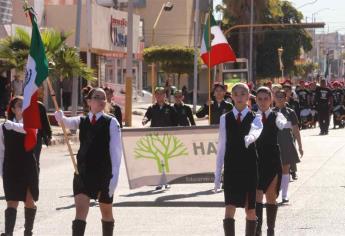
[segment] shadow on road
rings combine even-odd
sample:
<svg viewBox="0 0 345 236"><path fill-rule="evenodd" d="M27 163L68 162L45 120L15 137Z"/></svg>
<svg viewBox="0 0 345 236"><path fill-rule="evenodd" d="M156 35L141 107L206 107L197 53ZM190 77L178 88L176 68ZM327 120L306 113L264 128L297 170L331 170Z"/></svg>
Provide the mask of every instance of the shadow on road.
<svg viewBox="0 0 345 236"><path fill-rule="evenodd" d="M62 210L66 210L70 209L75 208L75 204L73 204L71 205L63 207L59 207L55 209L58 211ZM94 201L95 202L91 202L89 206L91 207L95 207L99 205L98 202Z"/></svg>

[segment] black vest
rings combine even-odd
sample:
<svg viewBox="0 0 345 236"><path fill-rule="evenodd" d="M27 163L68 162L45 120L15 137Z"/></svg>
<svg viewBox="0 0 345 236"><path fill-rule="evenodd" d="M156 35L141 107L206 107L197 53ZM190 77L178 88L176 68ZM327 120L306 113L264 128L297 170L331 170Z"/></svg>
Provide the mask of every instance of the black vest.
<svg viewBox="0 0 345 236"><path fill-rule="evenodd" d="M226 125L226 148L224 162L224 168L227 169L233 170L237 172L244 171L252 171L256 170L257 156L255 144L251 144L247 149L245 146L244 137L249 134L253 120L255 119L255 114L249 111L242 121L240 125L238 125L235 117L234 116L233 112L228 112L225 117Z"/></svg>
<svg viewBox="0 0 345 236"><path fill-rule="evenodd" d="M81 117L79 128L80 130L79 136L80 142L80 148L77 155L77 160L78 168L80 175L84 180L86 184L90 184L92 185L98 183L104 183L111 178L112 174L112 169L110 153L109 148L110 134L109 130L110 124L112 118L108 115L103 114L97 121L95 125L91 124L88 116L84 117Z"/></svg>
<svg viewBox="0 0 345 236"><path fill-rule="evenodd" d="M272 111L267 118L266 122L263 125L263 129L261 134L259 138L257 139L256 144L258 149L271 146L276 146L278 145L278 141L277 136L279 130L276 124L277 113Z"/></svg>

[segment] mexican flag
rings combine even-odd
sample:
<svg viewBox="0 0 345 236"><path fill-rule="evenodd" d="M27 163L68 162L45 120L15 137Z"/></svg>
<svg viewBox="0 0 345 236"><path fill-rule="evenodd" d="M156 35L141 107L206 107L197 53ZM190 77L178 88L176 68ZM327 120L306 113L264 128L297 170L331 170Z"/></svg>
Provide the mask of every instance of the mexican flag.
<svg viewBox="0 0 345 236"><path fill-rule="evenodd" d="M208 67L212 67L219 64L230 61L235 63L236 59L235 54L231 47L228 43L221 29L217 24L212 14L209 14L208 19L204 27L204 31L203 36L201 48L201 57L203 61Z"/></svg>
<svg viewBox="0 0 345 236"><path fill-rule="evenodd" d="M26 68L24 90L23 113L23 118L24 128L26 131L25 148L27 151L31 150L35 147L36 143L36 130L41 128L40 114L37 100L38 88L42 85L43 81L47 78L48 74L48 62L45 54L45 50L37 24L36 18L33 9L29 9L29 14L32 24L32 30L30 50L29 54Z"/></svg>

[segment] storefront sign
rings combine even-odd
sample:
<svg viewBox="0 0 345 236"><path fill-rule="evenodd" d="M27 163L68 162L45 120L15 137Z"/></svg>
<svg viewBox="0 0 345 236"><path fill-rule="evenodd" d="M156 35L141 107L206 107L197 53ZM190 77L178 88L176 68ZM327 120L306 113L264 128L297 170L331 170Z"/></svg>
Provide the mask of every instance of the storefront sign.
<svg viewBox="0 0 345 236"><path fill-rule="evenodd" d="M123 18L121 19L113 18L111 15L110 32L111 41L115 47L126 48L127 46L127 20Z"/></svg>

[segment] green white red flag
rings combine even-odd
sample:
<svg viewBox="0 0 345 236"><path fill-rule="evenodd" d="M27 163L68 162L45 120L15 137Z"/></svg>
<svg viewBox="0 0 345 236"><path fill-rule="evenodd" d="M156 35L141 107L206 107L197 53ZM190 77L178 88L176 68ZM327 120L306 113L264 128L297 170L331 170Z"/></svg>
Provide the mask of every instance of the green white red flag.
<svg viewBox="0 0 345 236"><path fill-rule="evenodd" d="M224 35L221 29L217 24L212 14L210 13L207 21L204 27L204 31L203 36L201 48L201 57L203 61L208 67L212 67L219 64L227 62L236 62L236 56Z"/></svg>
<svg viewBox="0 0 345 236"><path fill-rule="evenodd" d="M26 131L25 148L27 151L31 150L35 147L36 143L36 137L37 129L41 128L40 114L37 99L38 92L38 88L42 85L43 81L47 78L48 74L48 62L45 53L44 47L38 27L35 14L31 7L28 11L32 24L32 30L30 50L29 54L26 68L24 90L23 113L23 118L24 128Z"/></svg>

